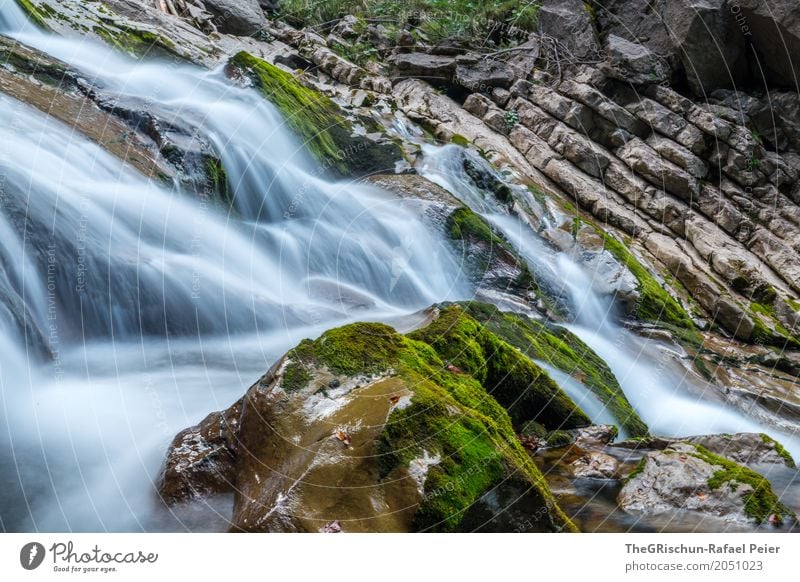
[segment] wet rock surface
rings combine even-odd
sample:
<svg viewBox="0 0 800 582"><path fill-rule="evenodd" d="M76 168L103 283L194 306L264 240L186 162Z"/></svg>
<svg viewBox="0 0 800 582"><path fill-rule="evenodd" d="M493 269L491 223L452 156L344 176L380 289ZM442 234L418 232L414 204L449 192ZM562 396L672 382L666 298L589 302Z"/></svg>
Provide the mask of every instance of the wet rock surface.
<svg viewBox="0 0 800 582"><path fill-rule="evenodd" d="M618 497L619 505L627 511L635 511L647 513L660 513L678 510L698 512L729 521L754 521L758 523L766 522L780 524L784 519L794 522L796 518L793 513L779 502L767 480L754 472L732 462L723 460L696 444L676 443L659 452L647 453L635 471L630 474Z"/></svg>

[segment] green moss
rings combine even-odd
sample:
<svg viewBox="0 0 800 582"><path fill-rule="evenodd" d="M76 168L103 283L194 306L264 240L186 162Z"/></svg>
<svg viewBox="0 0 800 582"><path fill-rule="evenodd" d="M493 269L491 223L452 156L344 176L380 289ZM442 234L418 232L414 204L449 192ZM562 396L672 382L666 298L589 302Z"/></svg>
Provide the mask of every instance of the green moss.
<svg viewBox="0 0 800 582"><path fill-rule="evenodd" d="M174 43L169 39L160 35L131 27L119 25L108 27L97 25L92 29L95 34L112 47L127 53L133 57L138 58L159 56L173 58L183 58L176 50Z"/></svg>
<svg viewBox="0 0 800 582"><path fill-rule="evenodd" d="M507 250L513 252L512 248L508 242L497 234L494 231L481 217L468 208L462 206L451 213L447 220L447 228L452 239L462 239L470 237L487 244L491 246L497 246Z"/></svg>
<svg viewBox="0 0 800 582"><path fill-rule="evenodd" d="M393 142L377 143L363 136L354 136L351 123L345 119L337 105L328 97L302 84L291 74L263 60L241 51L229 61L229 65L248 77L268 100L273 103L284 117L288 125L301 140L315 158L322 163L322 170L330 170L341 176L361 175L381 170L394 169L396 162L403 159L403 153L400 147Z"/></svg>
<svg viewBox="0 0 800 582"><path fill-rule="evenodd" d="M19 6L26 14L32 22L41 28L45 29L49 29L46 20L47 11L39 8L32 2L29 0L15 0Z"/></svg>
<svg viewBox="0 0 800 582"><path fill-rule="evenodd" d="M637 278L640 296L635 314L638 319L663 326L673 331L678 332L682 339L686 340L696 345L703 342L697 331L694 322L678 301L674 298L664 289L647 269L637 260L624 244L603 231L597 230L604 240L604 247Z"/></svg>
<svg viewBox="0 0 800 582"><path fill-rule="evenodd" d="M464 309L487 329L518 349L530 358L542 361L576 378L593 392L630 436L647 436L648 429L631 405L610 368L589 346L565 328L548 325L517 314L502 312L493 306L476 302L461 303Z"/></svg>
<svg viewBox="0 0 800 582"><path fill-rule="evenodd" d="M634 468L625 478L625 483L630 481L640 474L644 472L647 461L646 457L642 457Z"/></svg>
<svg viewBox="0 0 800 582"><path fill-rule="evenodd" d="M223 202L227 207L232 208L234 203L232 190L230 189L227 171L219 158L209 156L206 158L205 165L206 173L208 181L208 185L215 197Z"/></svg>
<svg viewBox="0 0 800 582"><path fill-rule="evenodd" d="M294 362L290 362L286 367L284 371L281 384L282 388L288 392L296 391L306 387L312 379L312 375L302 363Z"/></svg>
<svg viewBox="0 0 800 582"><path fill-rule="evenodd" d="M459 134L454 134L451 139L451 143L455 144L461 147L468 147L470 143L467 138Z"/></svg>
<svg viewBox="0 0 800 582"><path fill-rule="evenodd" d="M790 347L796 349L800 349L800 341L784 326L780 322L776 316L774 305L755 302L751 302L749 306L754 324L754 329L751 336L751 341L765 345L770 345L783 348ZM769 327L763 322L762 317L769 320Z"/></svg>
<svg viewBox="0 0 800 582"><path fill-rule="evenodd" d="M694 456L712 465L722 467L709 479L708 484L711 489L718 489L728 483L734 490L740 485L749 485L753 490L744 497L744 513L760 524L768 520L771 515L777 516L779 523L785 517L795 520L796 518L792 512L779 501L767 479L749 468L740 465L723 457L716 455L699 445L692 445L697 451Z"/></svg>
<svg viewBox="0 0 800 582"><path fill-rule="evenodd" d="M545 438L547 446L555 448L566 446L574 442L574 436L570 432L559 430L553 431L547 434Z"/></svg>
<svg viewBox="0 0 800 582"><path fill-rule="evenodd" d="M551 430L587 426L591 421L546 373L518 350L502 339L482 326L459 305L452 305L442 309L437 319L427 327L412 333L408 337L430 344L444 360L477 379L496 400L505 407L515 424L520 427L533 419Z"/></svg>
<svg viewBox="0 0 800 582"><path fill-rule="evenodd" d="M783 458L786 465L791 468L797 468L794 460L790 453L788 452L782 444L764 433L760 434L762 441L768 444L772 444L777 454Z"/></svg>
<svg viewBox="0 0 800 582"><path fill-rule="evenodd" d="M543 477L519 442L509 413L484 387L492 371L492 366L473 344L474 353L466 354L451 350L447 341L440 341L439 334L446 333L446 327L403 336L385 325L374 323L359 323L328 331L316 340L305 340L289 353L290 362L285 371L284 386L295 391L308 384L314 367L324 366L337 373L353 376L369 373L390 373L401 378L413 394L411 405L393 410L379 438L377 448L381 476L391 479L390 474L426 454L439 456L441 462L429 467L422 500L415 518L415 529L428 531L452 531L458 528L465 511L493 486L508 478L522 481L540 497L550 519L552 530L575 531L575 527L557 505ZM491 335L469 318L454 312L445 316L458 327L457 336L462 343L477 341L476 334ZM438 350L449 355L467 370L458 371L446 364Z"/></svg>

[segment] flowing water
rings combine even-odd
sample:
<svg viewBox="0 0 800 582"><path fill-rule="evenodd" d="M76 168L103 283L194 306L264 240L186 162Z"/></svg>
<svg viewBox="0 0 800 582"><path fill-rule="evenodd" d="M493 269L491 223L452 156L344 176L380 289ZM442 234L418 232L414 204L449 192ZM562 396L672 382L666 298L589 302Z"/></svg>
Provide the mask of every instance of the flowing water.
<svg viewBox="0 0 800 582"><path fill-rule="evenodd" d="M567 327L598 353L611 368L631 403L654 433L666 436L765 431L783 442L794 455L800 454L800 431L789 434L761 425L737 409L715 401L710 391L674 362L675 348L636 336L618 324L619 316L610 298L595 290L603 285L601 275L591 271L573 257L549 248L540 236L526 224L512 216L487 193L477 189L463 170L462 155L469 155L462 148L452 145L441 148L428 148L421 173L442 186L457 193L462 200L501 231L527 261L535 273L558 295L566 295L572 308L574 321ZM590 393L576 381L567 382L561 377L562 386L576 399L586 398L591 403ZM598 422L608 421L605 412L590 405L587 411Z"/></svg>
<svg viewBox="0 0 800 582"><path fill-rule="evenodd" d="M56 121L19 102L0 96L0 171L3 177L3 211L0 217L0 255L6 275L0 288L3 312L1 365L3 432L0 436L0 526L10 530L138 530L225 527L207 519L197 527L190 516L165 516L153 510L152 487L169 441L179 430L200 420L208 412L229 406L282 353L301 339L353 320L376 320L413 325L403 318L437 301L469 298L471 291L449 246L426 227L414 207L389 194L358 184L329 182L317 177L310 159L286 129L278 113L255 92L234 87L222 74L174 64L136 63L94 43L27 32L17 38L73 65L110 95L156 102L160 113L187 122L219 148L235 194L235 212L231 214L143 178L108 153ZM3 25L17 21L5 4Z"/></svg>
<svg viewBox="0 0 800 582"><path fill-rule="evenodd" d="M0 260L4 274L0 281L0 528L4 530L112 531L224 529L231 501L221 497L196 511L164 512L151 495L166 447L175 433L212 411L228 407L278 356L301 339L353 320L377 320L412 327L411 314L436 302L470 297L473 291L445 239L426 228L414 205L368 186L320 179L303 148L286 129L278 112L254 92L231 85L221 73L167 63L136 63L86 39L65 39L34 31L13 1L0 0L0 30L67 62L109 95L149 104L163 116L190 125L220 152L234 192L235 212L229 213L147 179L69 128L19 102L0 95ZM472 186L461 169L455 148L426 149L425 174L450 189L503 232L550 290L568 299L576 316L571 328L608 361L634 406L656 431L669 435L762 429L742 414L700 397L673 368L655 369L659 348L619 328L611 303L592 291L592 276L570 258L556 253L524 223ZM610 416L580 383L553 369L554 378L598 421L607 422ZM798 440L776 433L798 455Z"/></svg>

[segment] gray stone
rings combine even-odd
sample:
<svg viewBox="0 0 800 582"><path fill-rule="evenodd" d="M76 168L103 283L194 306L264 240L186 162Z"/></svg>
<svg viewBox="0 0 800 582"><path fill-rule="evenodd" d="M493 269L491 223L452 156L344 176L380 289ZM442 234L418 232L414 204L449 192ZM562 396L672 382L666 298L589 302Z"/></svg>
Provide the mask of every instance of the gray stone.
<svg viewBox="0 0 800 582"><path fill-rule="evenodd" d="M670 79L671 71L668 64L644 45L630 41L612 34L607 37L605 46L606 54L606 61L603 69L609 77L635 84L643 84L662 83Z"/></svg>
<svg viewBox="0 0 800 582"><path fill-rule="evenodd" d="M203 0L206 10L214 16L213 21L220 32L242 36L255 34L266 25L266 19L258 0Z"/></svg>

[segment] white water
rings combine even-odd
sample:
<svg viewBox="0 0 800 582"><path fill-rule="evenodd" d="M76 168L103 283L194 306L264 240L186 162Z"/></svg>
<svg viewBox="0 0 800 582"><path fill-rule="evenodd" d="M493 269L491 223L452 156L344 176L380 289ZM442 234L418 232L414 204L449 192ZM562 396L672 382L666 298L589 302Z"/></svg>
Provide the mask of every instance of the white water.
<svg viewBox="0 0 800 582"><path fill-rule="evenodd" d="M154 510L153 485L170 438L211 411L228 407L278 356L301 339L356 319L408 323L404 317L437 301L467 298L472 293L448 245L424 226L417 208L387 193L363 185L330 182L315 176L313 163L287 130L277 112L256 93L233 86L219 73L171 64L137 64L92 41L58 38L30 31L16 37L69 63L110 94L151 104L163 115L190 124L219 148L234 190L237 213L233 215L147 180L83 137L22 103L0 95L0 172L4 197L0 226L0 260L6 272L0 287L0 313L7 314L0 326L0 384L2 391L0 450L0 528L13 530L110 531L225 527L223 519L195 523L190 515L167 515ZM3 5L3 27L18 21L14 3ZM53 359L36 352L45 343ZM27 312L10 317L23 304Z"/></svg>
<svg viewBox="0 0 800 582"><path fill-rule="evenodd" d="M559 282L554 294L569 297L575 321L567 327L600 355L613 371L628 399L654 434L669 436L746 432L765 432L782 442L793 455L800 456L800 430L787 434L760 424L737 409L714 401L705 393L706 389L673 362L672 355L657 343L636 336L617 324L619 317L610 299L597 293L593 274L569 256L552 250L532 229L510 216L502 206L490 199L491 195L477 190L463 171L461 160L464 150L455 145L439 149L429 148L421 171L425 176L459 195L464 202L498 228L529 263L532 269L549 283ZM609 411L591 406L594 397L586 388L572 379L556 373L552 376L573 399L587 401L586 413L596 422L609 422Z"/></svg>

